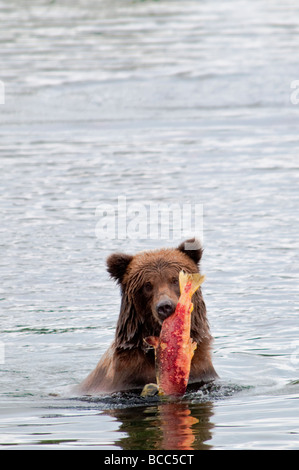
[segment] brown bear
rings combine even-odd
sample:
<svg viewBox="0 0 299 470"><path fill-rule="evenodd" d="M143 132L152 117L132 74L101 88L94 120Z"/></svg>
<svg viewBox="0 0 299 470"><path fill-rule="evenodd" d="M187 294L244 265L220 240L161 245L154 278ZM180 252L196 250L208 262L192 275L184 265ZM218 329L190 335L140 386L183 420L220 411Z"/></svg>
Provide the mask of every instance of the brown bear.
<svg viewBox="0 0 299 470"><path fill-rule="evenodd" d="M134 255L120 254L113 254L108 257L107 262L108 271L121 287L121 307L116 329L114 342L103 356L95 369L79 386L80 393L91 394L120 391L141 388L146 384L156 381L154 351L147 346L143 340L149 336L159 336L163 320L174 312L180 295L178 279L180 270L190 273L199 272L199 264L203 251L200 244L195 238L182 243L178 248L143 252ZM191 338L198 343L192 362L189 383L207 383L218 377L212 364L210 351L212 338L210 334L206 313L206 308L200 288L193 296L194 309L192 313Z"/></svg>

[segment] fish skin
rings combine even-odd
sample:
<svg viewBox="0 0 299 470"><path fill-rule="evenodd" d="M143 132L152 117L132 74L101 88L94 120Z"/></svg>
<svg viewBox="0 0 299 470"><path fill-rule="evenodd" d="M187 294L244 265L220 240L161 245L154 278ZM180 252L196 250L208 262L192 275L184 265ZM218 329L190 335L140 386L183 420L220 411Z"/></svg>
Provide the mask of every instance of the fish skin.
<svg viewBox="0 0 299 470"><path fill-rule="evenodd" d="M191 300L193 295L206 278L198 273L194 274L187 274L181 271L179 277L181 294L175 312L163 322L161 330L160 337L151 337L145 338L145 342L149 345L155 348L155 358L157 383L159 391L159 395L176 396L181 396L185 393L188 383L190 372L192 358L197 345L190 337L191 327L191 313L193 309L193 305Z"/></svg>

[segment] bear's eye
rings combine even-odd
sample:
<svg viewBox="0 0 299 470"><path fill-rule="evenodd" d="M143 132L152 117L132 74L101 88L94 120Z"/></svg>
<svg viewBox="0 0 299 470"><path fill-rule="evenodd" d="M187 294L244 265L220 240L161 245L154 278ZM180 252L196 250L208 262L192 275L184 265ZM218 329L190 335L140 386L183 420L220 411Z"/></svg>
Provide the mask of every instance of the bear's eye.
<svg viewBox="0 0 299 470"><path fill-rule="evenodd" d="M173 278L172 280L172 284L176 286L179 284L179 279L177 278Z"/></svg>
<svg viewBox="0 0 299 470"><path fill-rule="evenodd" d="M153 287L151 283L150 282L146 282L144 286L145 291L148 293L150 293L152 291Z"/></svg>

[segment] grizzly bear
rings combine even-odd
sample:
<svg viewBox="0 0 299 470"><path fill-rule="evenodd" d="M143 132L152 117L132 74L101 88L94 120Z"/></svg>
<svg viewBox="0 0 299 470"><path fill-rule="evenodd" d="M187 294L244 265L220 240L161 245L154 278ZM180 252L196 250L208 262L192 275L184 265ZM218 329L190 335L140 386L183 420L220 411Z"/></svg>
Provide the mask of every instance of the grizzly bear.
<svg viewBox="0 0 299 470"><path fill-rule="evenodd" d="M135 255L119 254L113 254L108 257L107 262L108 271L113 279L117 281L121 289L121 307L116 329L114 342L103 356L93 372L79 386L80 393L89 394L130 390L141 388L147 383L156 382L154 351L147 346L143 339L149 336L159 336L163 320L174 312L180 295L178 278L181 270L190 273L199 272L199 264L203 251L200 244L195 238L182 243L178 248L142 252ZM191 338L198 344L192 362L189 383L207 383L218 377L212 364L210 351L212 338L210 334L206 313L206 308L202 295L201 288L193 296L194 309L192 313L191 328Z"/></svg>

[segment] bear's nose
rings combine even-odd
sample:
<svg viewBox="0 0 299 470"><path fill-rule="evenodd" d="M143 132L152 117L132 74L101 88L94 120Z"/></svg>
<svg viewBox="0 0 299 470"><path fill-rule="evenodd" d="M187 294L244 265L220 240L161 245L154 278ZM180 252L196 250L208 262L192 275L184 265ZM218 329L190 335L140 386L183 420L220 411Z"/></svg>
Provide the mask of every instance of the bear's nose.
<svg viewBox="0 0 299 470"><path fill-rule="evenodd" d="M175 307L174 303L170 300L163 300L159 302L156 307L156 310L161 320L163 321L169 316L174 313L176 307Z"/></svg>

